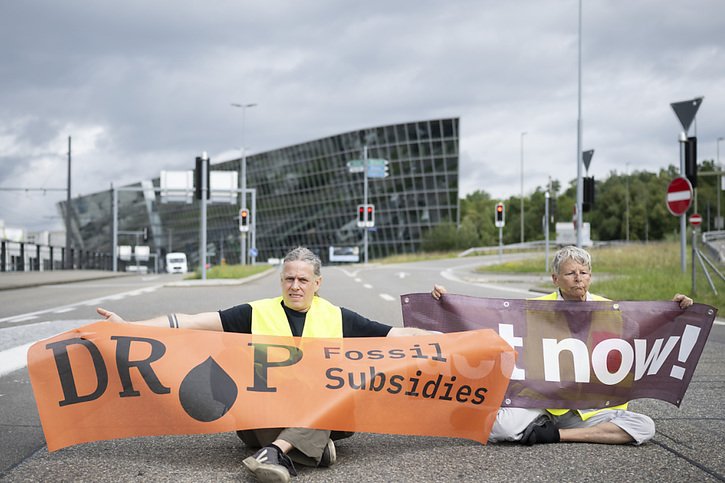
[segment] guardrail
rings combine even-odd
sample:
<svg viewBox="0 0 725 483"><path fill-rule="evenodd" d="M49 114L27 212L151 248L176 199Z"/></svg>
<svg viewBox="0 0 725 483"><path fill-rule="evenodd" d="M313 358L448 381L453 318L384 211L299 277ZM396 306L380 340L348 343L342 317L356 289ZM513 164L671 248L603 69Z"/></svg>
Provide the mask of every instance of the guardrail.
<svg viewBox="0 0 725 483"><path fill-rule="evenodd" d="M707 250L713 257L717 259L718 263L725 263L725 231L721 230L719 231L711 231L703 233L701 239L703 244Z"/></svg>
<svg viewBox="0 0 725 483"><path fill-rule="evenodd" d="M0 272L50 271L64 269L67 254L65 247L52 246L33 243L8 240L0 240ZM108 253L94 252L86 250L71 249L69 254L70 269L87 269L112 270L112 255Z"/></svg>

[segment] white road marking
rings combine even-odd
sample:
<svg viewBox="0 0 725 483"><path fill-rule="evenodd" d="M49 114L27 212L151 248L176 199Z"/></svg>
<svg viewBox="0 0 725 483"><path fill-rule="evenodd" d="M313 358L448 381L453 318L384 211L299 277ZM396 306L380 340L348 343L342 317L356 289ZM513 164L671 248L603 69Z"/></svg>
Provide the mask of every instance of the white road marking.
<svg viewBox="0 0 725 483"><path fill-rule="evenodd" d="M4 333L9 333L11 339L17 339L17 343L21 343L20 345L0 351L0 377L27 366L27 353L29 348L36 342L50 338L73 329L93 322L93 320L62 320L60 321L46 321L38 322L24 326L19 326L2 329ZM28 338L33 339L28 342Z"/></svg>
<svg viewBox="0 0 725 483"><path fill-rule="evenodd" d="M360 270L348 270L343 268L339 268L340 270L348 276L350 277L354 277L358 274L356 273Z"/></svg>
<svg viewBox="0 0 725 483"><path fill-rule="evenodd" d="M26 344L8 349L0 352L0 377L1 377L9 373L25 367L27 360L27 352L31 345L36 342L32 342Z"/></svg>
<svg viewBox="0 0 725 483"><path fill-rule="evenodd" d="M69 312L77 309L77 307L67 307L63 308L53 311L54 314L60 314Z"/></svg>
<svg viewBox="0 0 725 483"><path fill-rule="evenodd" d="M372 285L368 284L364 284L363 287L368 289L372 289L373 288Z"/></svg>
<svg viewBox="0 0 725 483"><path fill-rule="evenodd" d="M164 285L158 285L156 286L149 287L142 289L138 289L105 297L91 299L84 301L77 302L73 304L61 306L23 314L20 314L3 318L0 318L0 323L9 322L18 322L35 319L40 315L50 313L63 313L58 311L68 311L73 310L79 306L88 306L99 305L100 302L106 300L118 300L125 297L139 295L152 292L162 287Z"/></svg>
<svg viewBox="0 0 725 483"><path fill-rule="evenodd" d="M532 293L536 293L529 290L511 287L504 287L500 285L496 285L484 283L473 282L461 279L456 276L451 269L447 269L440 272L440 275L445 279L461 283L478 286L501 291L512 292L530 295Z"/></svg>
<svg viewBox="0 0 725 483"><path fill-rule="evenodd" d="M382 293L378 295L383 299L387 301L395 301L395 298L387 294L383 293Z"/></svg>
<svg viewBox="0 0 725 483"><path fill-rule="evenodd" d="M39 317L36 315L24 315L26 316L21 316L13 319L13 322L19 322L36 319Z"/></svg>

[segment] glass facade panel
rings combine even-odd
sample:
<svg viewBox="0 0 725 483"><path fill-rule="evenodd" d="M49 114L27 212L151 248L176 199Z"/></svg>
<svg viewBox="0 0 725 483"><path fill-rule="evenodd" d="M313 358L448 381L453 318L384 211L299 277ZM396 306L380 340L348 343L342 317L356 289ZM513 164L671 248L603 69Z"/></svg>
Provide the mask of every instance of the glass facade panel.
<svg viewBox="0 0 725 483"><path fill-rule="evenodd" d="M303 245L313 249L326 262L329 246L363 246L363 230L357 227L357 205L363 203L364 177L362 173L350 173L347 162L362 159L365 145L370 159L387 159L390 176L386 178L368 177L368 202L375 205L375 227L368 232L369 258L419 251L423 234L435 224L457 220L458 181L458 117L369 128L345 133L246 157L247 187L256 190L255 206L251 206L251 195L247 202L255 228L254 243L249 233L246 245L258 249L257 261L281 256L296 246ZM168 251L185 251L191 266L199 266L200 203L196 200L189 204L163 204L152 188L159 188L158 178L122 189L139 187L139 191L119 191L118 222L119 245L138 243L137 233L149 226L151 236L147 243L160 259ZM88 250L112 252L112 192L104 191L72 199L75 244ZM207 206L207 248L210 263L238 263L240 258L239 205L216 204ZM212 170L240 170L240 159L210 165Z"/></svg>

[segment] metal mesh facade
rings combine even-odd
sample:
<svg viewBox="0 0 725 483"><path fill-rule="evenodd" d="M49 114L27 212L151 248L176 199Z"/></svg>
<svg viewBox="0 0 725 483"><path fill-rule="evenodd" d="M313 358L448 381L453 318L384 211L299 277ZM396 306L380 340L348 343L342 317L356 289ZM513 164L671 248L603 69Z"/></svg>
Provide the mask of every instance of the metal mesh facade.
<svg viewBox="0 0 725 483"><path fill-rule="evenodd" d="M362 129L246 157L248 188L256 188L256 213L251 214L256 224L256 246L259 260L282 256L290 249L300 245L309 247L326 260L329 246L362 246L363 229L357 227L357 206L363 203L364 174L349 172L348 161L363 158L363 147L367 146L369 158L388 159L389 177L368 179L368 202L375 205L375 227L368 232L368 252L371 259L395 254L419 252L424 232L442 222L456 222L458 215L459 159L459 119L451 118L407 123ZM142 192L118 192L119 245L139 243L137 232L149 226L151 251L160 257L168 251L185 251L194 267L198 263L200 219L199 201L190 204L161 204L158 193L148 189ZM73 235L76 246L98 251L112 251L111 193L106 191L73 199ZM238 263L240 247L238 220L239 205L213 204L207 206L207 240L210 263L219 263L223 257L229 263ZM240 170L240 159L217 163L212 159L211 170ZM157 178L137 185L149 188L160 186Z"/></svg>

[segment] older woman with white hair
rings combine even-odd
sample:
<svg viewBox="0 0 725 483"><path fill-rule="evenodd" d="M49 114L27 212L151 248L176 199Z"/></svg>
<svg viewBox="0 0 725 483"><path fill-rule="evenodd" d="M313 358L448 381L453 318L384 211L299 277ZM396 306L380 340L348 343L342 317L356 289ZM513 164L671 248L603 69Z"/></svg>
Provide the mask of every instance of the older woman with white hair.
<svg viewBox="0 0 725 483"><path fill-rule="evenodd" d="M655 422L648 416L627 410L627 403L617 406L587 410L553 409L500 408L489 437L490 442L512 441L528 445L540 443L571 442L580 442L614 444L641 444L651 439L655 433ZM590 293L589 289L592 279L592 268L591 255L585 250L575 246L566 246L557 251L553 257L551 278L557 290L549 294L536 298L536 300L559 300L575 302L609 300L603 297ZM676 294L673 298L683 309L693 304L693 300L682 294ZM435 285L431 295L438 300L448 291L442 285Z"/></svg>

